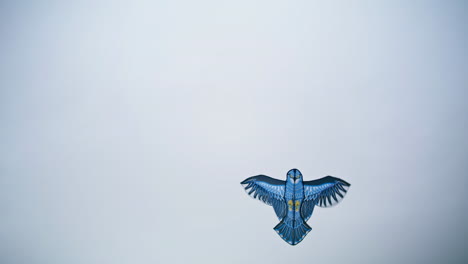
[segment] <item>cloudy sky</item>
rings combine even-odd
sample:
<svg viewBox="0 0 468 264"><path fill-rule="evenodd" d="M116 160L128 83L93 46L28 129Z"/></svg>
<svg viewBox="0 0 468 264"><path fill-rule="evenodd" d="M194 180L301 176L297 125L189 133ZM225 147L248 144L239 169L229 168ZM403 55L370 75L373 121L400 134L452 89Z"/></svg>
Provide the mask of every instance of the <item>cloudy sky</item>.
<svg viewBox="0 0 468 264"><path fill-rule="evenodd" d="M468 4L463 1L223 1L1 1L0 8L0 260L2 264L205 263L466 263L468 259L468 203L465 193L468 182L468 51ZM313 229L301 244L291 248L272 229L278 221L272 208L248 197L238 182L252 175L265 174L282 180L290 168L300 168L306 181L332 174L353 184L343 202L330 209L317 208L308 223Z"/></svg>

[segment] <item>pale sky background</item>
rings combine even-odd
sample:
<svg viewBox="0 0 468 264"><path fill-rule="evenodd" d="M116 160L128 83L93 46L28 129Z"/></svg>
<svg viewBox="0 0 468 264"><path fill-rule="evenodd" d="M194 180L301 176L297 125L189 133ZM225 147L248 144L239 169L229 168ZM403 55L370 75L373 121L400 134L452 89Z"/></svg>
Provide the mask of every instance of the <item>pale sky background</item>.
<svg viewBox="0 0 468 264"><path fill-rule="evenodd" d="M468 263L468 203L466 198L468 159L468 3L464 1L280 1L272 0L154 1L1 1L0 11L0 264L206 263ZM308 223L313 229L299 246L289 247L272 229L278 222L272 208L248 197L238 182L253 175L265 174L282 180L290 168L300 168L306 181L332 174L353 184L341 204L331 209L317 208Z"/></svg>

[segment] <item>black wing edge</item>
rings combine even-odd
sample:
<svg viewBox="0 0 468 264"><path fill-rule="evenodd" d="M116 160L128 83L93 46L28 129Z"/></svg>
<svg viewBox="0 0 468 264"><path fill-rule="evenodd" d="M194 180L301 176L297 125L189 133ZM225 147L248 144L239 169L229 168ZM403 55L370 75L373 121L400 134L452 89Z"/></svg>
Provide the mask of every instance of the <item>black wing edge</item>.
<svg viewBox="0 0 468 264"><path fill-rule="evenodd" d="M327 176L316 180L308 181L304 181L303 184L308 185L320 185L326 183L333 183L338 182L342 184L347 187L351 186L351 184L339 178L338 178L331 176Z"/></svg>
<svg viewBox="0 0 468 264"><path fill-rule="evenodd" d="M285 183L285 181L280 180L272 178L268 176L264 175L256 175L258 176L253 176L248 178L241 182L242 185L248 184L249 182L253 180L257 180L269 183L269 184L278 185L284 185Z"/></svg>

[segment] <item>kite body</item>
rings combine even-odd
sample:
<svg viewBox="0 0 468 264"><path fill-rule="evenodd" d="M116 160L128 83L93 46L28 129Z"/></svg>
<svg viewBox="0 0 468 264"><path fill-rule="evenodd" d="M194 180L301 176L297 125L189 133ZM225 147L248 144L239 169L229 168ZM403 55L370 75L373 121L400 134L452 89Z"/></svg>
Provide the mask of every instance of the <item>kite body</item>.
<svg viewBox="0 0 468 264"><path fill-rule="evenodd" d="M254 198L256 198L273 207L280 223L273 228L280 236L284 240L291 245L295 245L301 242L304 238L312 229L307 223L313 212L315 206L324 207L330 207L340 202L349 188L350 184L343 180L330 176L311 181L303 181L302 175L300 171L296 169L292 169L287 174L286 181L279 180L263 175L253 176L241 182L248 194Z"/></svg>

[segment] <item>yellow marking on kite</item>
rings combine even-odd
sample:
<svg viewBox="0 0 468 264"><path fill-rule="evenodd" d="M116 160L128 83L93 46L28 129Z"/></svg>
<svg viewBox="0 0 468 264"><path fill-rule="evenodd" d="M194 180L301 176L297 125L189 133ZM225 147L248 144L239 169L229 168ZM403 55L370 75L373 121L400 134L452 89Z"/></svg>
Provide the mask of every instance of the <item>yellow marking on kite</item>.
<svg viewBox="0 0 468 264"><path fill-rule="evenodd" d="M296 201L295 204L295 211L298 212L300 207L300 201Z"/></svg>
<svg viewBox="0 0 468 264"><path fill-rule="evenodd" d="M293 202L294 201L290 200L288 202L289 211L292 211L293 209Z"/></svg>

